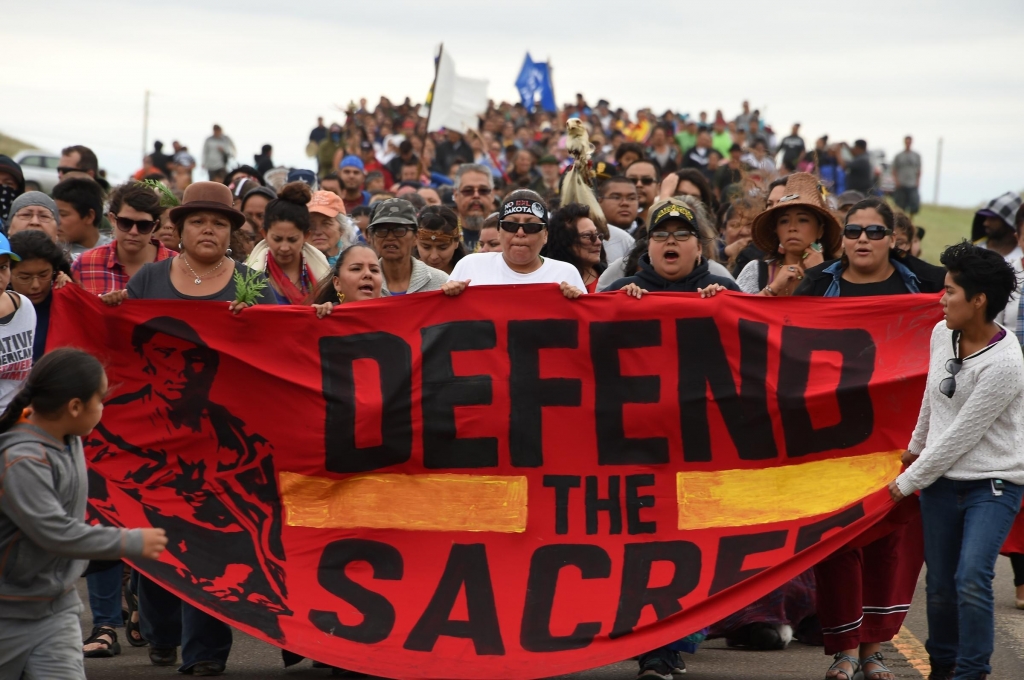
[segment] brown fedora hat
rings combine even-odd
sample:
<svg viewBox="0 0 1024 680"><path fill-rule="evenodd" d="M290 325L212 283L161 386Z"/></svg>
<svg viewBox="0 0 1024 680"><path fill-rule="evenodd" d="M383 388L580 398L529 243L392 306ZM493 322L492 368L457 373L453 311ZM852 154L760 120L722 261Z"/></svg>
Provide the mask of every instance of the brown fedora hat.
<svg viewBox="0 0 1024 680"><path fill-rule="evenodd" d="M224 215L230 220L232 231L244 225L246 219L244 214L234 208L232 192L228 187L218 182L201 181L189 185L184 192L182 204L170 210L170 216L173 223L178 226L188 214L199 211L207 211L220 213Z"/></svg>
<svg viewBox="0 0 1024 680"><path fill-rule="evenodd" d="M782 211L794 207L805 208L821 217L823 225L823 233L820 241L826 261L832 259L842 244L842 229L837 219L828 207L825 198L825 190L818 178L809 173L795 173L788 176L785 186L786 192L776 205L762 212L755 217L752 227L752 240L757 247L769 255L777 253L780 244L776 231L777 220Z"/></svg>

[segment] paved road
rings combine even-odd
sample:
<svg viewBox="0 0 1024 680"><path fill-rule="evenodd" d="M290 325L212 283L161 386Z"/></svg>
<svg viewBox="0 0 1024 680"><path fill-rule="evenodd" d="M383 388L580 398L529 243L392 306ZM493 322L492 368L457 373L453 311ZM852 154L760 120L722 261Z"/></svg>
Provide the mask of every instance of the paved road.
<svg viewBox="0 0 1024 680"><path fill-rule="evenodd" d="M822 649L795 643L783 652L754 652L726 649L722 641L713 641L705 644L696 656L686 656L690 680L773 680L781 678L804 680L821 680L828 665ZM998 565L996 583L996 650L993 660L994 678L1024 677L1024 611L1015 610L1011 570L1007 559L1001 558ZM236 631L227 676L249 680L328 680L331 676L329 671L311 668L308 661L287 671L281 667L279 650ZM927 635L924 605L923 578L915 598L915 605L906 621L905 631L885 652L898 678L919 680L927 675L927 660L922 644ZM112 659L86 659L87 676L92 680L154 679L180 677L173 668L160 668L149 665L147 650L124 645L124 654ZM635 662L626 662L565 677L575 680L634 680L637 668ZM82 620L83 630L90 630L91 626L87 613ZM537 678L544 677L544 667L537 667ZM84 601L84 580L80 586Z"/></svg>

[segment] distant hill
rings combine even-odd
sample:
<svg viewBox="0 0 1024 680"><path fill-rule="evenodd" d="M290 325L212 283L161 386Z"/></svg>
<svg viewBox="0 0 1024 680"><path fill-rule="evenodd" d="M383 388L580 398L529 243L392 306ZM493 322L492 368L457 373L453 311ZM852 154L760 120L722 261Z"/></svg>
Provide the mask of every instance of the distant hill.
<svg viewBox="0 0 1024 680"><path fill-rule="evenodd" d="M926 232L922 245L922 257L928 261L938 265L940 255L947 246L966 238L970 238L972 222L976 209L926 204L922 204L920 212L913 219L915 225L924 227Z"/></svg>
<svg viewBox="0 0 1024 680"><path fill-rule="evenodd" d="M12 137L0 133L0 154L7 155L12 157L17 153L23 150L37 148L32 145Z"/></svg>

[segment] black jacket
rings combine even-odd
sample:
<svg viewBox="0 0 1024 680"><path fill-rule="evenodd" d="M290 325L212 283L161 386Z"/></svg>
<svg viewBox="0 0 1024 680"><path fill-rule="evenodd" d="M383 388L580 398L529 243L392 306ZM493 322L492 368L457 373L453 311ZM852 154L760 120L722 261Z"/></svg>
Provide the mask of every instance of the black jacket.
<svg viewBox="0 0 1024 680"><path fill-rule="evenodd" d="M935 293L944 290L946 268L930 264L910 255L905 255L895 259L911 271L919 279L920 293ZM814 296L824 296L833 280L832 275L824 271L838 260L831 260L806 270L804 280L797 288L793 295Z"/></svg>
<svg viewBox="0 0 1024 680"><path fill-rule="evenodd" d="M616 280L606 291L613 291L618 290L633 282L649 292L697 292L698 288L705 288L713 284L719 284L731 291L740 291L734 280L717 276L709 273L708 262L704 260L688 275L682 279L674 281L666 280L656 273L650 261L649 254L644 254L639 261L639 269L636 275Z"/></svg>

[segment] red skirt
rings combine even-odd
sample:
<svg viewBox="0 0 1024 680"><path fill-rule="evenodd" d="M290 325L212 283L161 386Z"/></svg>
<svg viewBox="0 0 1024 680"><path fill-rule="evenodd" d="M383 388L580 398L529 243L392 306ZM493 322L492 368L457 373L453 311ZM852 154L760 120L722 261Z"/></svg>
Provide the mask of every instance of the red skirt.
<svg viewBox="0 0 1024 680"><path fill-rule="evenodd" d="M1018 514L1012 527L1001 549L1000 553L1004 555L1017 554L1024 554L1024 512Z"/></svg>

